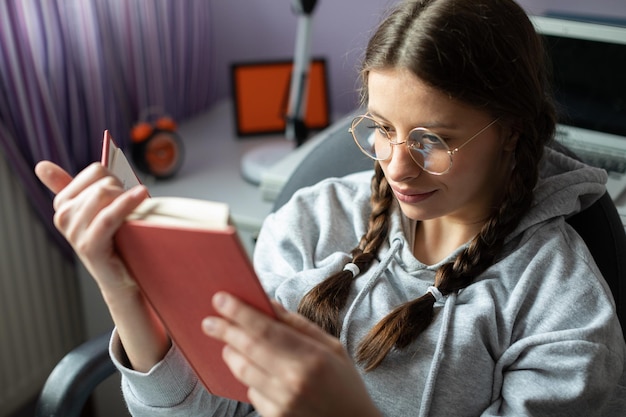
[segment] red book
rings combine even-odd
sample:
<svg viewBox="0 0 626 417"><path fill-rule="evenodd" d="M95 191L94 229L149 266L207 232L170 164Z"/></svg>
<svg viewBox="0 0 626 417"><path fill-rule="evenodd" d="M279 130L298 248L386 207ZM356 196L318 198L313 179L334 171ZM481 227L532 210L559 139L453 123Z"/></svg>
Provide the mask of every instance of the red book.
<svg viewBox="0 0 626 417"><path fill-rule="evenodd" d="M229 212L227 204L194 199L171 197L153 197L145 200L119 229L115 237L117 250L147 299L162 321L173 341L184 355L208 391L216 395L247 402L247 387L236 380L222 359L223 344L208 337L201 331L201 321L208 316L217 314L211 304L212 295L219 291L229 292L271 317L276 317L271 304L256 275L246 251L240 242L235 228L229 221ZM127 187L139 184L139 180L121 151L106 131L101 162L119 176Z"/></svg>

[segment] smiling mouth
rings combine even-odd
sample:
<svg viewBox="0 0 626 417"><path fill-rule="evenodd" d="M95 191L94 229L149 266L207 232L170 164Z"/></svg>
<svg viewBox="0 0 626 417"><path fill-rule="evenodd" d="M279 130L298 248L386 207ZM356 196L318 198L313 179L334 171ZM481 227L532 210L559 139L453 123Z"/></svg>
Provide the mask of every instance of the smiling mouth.
<svg viewBox="0 0 626 417"><path fill-rule="evenodd" d="M429 198L436 193L437 190L424 193L419 193L407 194L398 190L392 189L397 199L401 202L407 203L414 204L421 202Z"/></svg>

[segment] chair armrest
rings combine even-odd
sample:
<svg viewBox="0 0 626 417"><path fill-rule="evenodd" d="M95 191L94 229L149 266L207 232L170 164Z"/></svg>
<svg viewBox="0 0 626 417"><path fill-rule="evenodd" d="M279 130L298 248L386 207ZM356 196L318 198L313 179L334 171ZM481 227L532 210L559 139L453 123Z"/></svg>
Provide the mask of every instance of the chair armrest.
<svg viewBox="0 0 626 417"><path fill-rule="evenodd" d="M87 400L98 384L114 373L116 369L109 356L108 348L111 332L107 332L80 345L65 355L52 371L45 383L37 403L35 417L70 417L79 416Z"/></svg>

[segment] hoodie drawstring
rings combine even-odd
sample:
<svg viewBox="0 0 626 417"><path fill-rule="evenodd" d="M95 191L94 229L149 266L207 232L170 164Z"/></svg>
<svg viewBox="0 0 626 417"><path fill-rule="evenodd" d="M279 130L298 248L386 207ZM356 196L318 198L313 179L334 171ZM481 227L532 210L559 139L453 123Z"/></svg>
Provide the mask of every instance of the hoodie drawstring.
<svg viewBox="0 0 626 417"><path fill-rule="evenodd" d="M456 300L457 294L453 292L448 295L444 301L442 321L432 362L423 392L419 416L422 417L426 417L429 413L432 402L436 381L439 371L440 366L443 361L444 352L443 352L449 329Z"/></svg>
<svg viewBox="0 0 626 417"><path fill-rule="evenodd" d="M364 297L368 294L378 278L388 266L395 254L399 251L402 246L402 241L399 239L395 239L392 243L387 255L380 263L374 272L361 290L357 295L354 301L351 305L346 314L342 324L342 330L340 334L340 341L347 349L348 345L348 341L347 337L348 333L347 328L350 322L351 317L356 307L360 304Z"/></svg>
<svg viewBox="0 0 626 417"><path fill-rule="evenodd" d="M428 416L431 406L437 378L439 372L440 366L444 359L444 350L457 296L455 292L445 296L440 297L441 293L435 287L435 290L429 288L429 292L433 293L438 302L443 301L442 321L432 362L423 391L419 416L424 417ZM396 254L403 247L403 241L400 239L394 239L387 254L381 261L371 276L360 291L346 313L342 325L342 330L340 336L340 342L348 349L348 328L352 316L359 305L371 290L380 276L382 275Z"/></svg>

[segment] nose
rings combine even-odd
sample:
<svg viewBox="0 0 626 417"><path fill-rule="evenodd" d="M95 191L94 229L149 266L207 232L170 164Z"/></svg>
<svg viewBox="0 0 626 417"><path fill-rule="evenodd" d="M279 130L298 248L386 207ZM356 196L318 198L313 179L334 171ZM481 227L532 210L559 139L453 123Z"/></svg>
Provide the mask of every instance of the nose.
<svg viewBox="0 0 626 417"><path fill-rule="evenodd" d="M392 145L392 152L390 157L385 161L380 162L386 164L386 175L394 181L405 181L408 179L417 177L422 174L422 169L412 158L408 147L406 141L400 142L402 143Z"/></svg>

